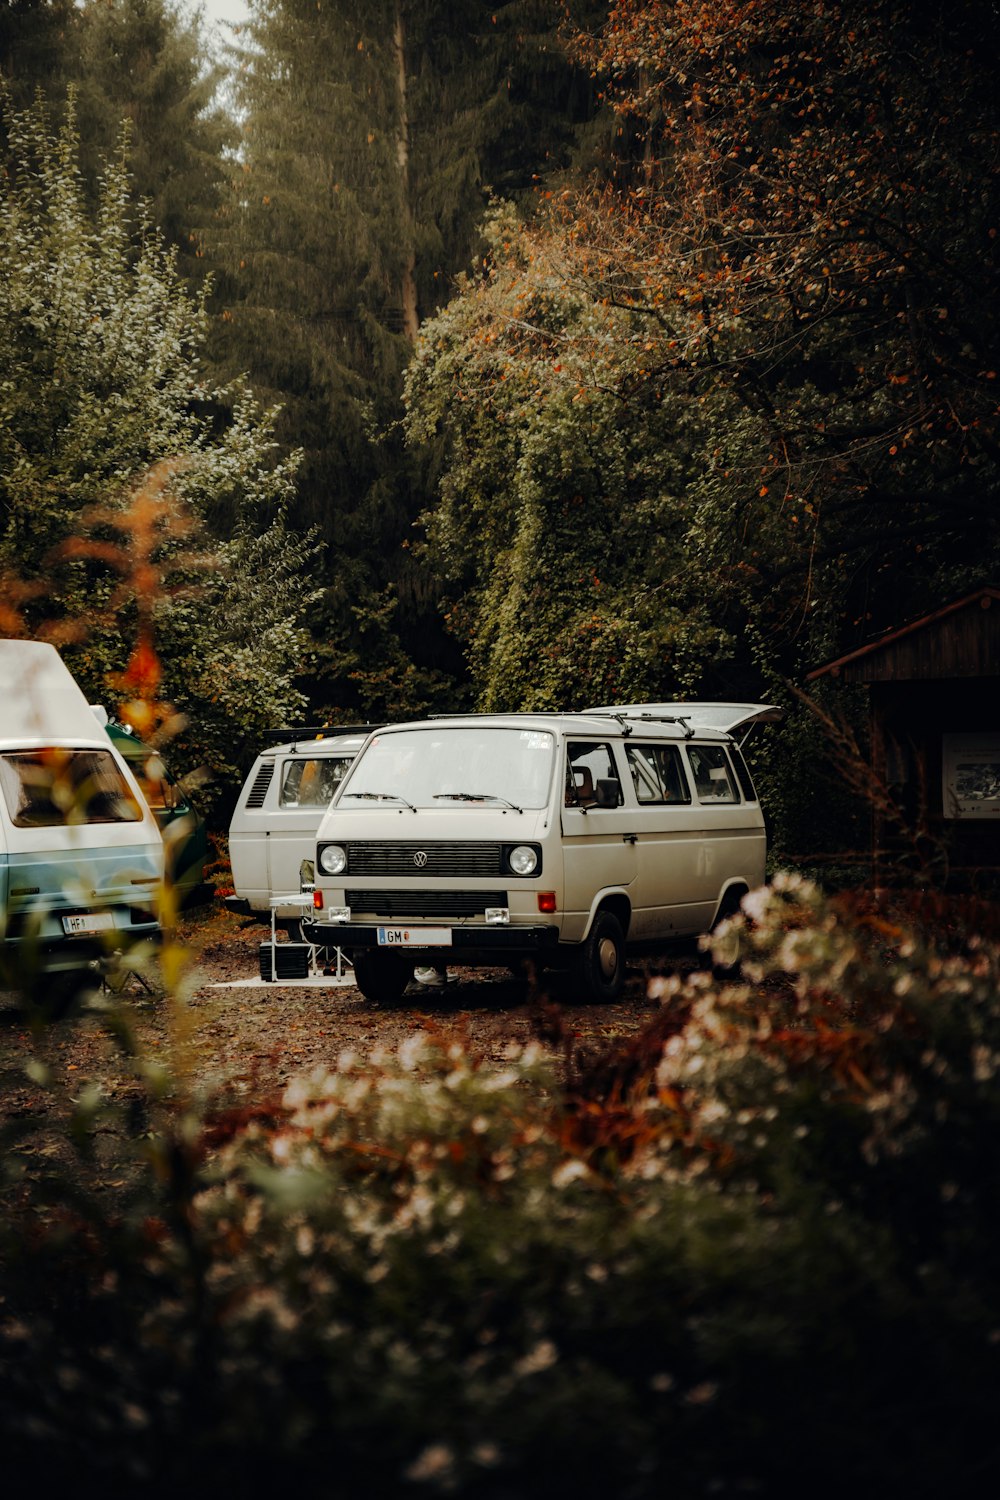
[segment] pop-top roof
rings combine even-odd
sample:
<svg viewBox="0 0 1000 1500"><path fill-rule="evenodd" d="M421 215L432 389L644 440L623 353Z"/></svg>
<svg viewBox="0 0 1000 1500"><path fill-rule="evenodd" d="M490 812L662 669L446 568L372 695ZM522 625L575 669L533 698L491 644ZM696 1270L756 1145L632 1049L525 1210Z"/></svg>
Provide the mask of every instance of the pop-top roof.
<svg viewBox="0 0 1000 1500"><path fill-rule="evenodd" d="M0 743L49 741L106 742L96 717L85 696L53 646L47 643L18 640L0 640Z"/></svg>

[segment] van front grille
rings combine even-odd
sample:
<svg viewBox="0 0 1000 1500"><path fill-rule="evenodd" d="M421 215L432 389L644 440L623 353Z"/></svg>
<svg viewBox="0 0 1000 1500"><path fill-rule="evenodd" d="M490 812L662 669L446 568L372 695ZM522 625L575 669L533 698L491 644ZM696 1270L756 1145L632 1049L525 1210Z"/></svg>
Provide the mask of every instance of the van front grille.
<svg viewBox="0 0 1000 1500"><path fill-rule="evenodd" d="M416 891L408 890L348 890L345 894L353 915L369 914L389 918L453 918L481 916L488 907L504 907L509 904L506 891Z"/></svg>
<svg viewBox="0 0 1000 1500"><path fill-rule="evenodd" d="M492 876L503 873L501 843L450 841L400 841L352 842L348 846L349 869L352 875L398 875L436 877Z"/></svg>

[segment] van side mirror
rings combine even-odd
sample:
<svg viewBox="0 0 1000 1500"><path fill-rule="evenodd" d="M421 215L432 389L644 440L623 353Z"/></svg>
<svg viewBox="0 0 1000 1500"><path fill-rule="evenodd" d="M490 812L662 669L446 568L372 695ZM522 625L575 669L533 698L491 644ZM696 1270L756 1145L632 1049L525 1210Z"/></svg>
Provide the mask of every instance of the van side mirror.
<svg viewBox="0 0 1000 1500"><path fill-rule="evenodd" d="M600 778L596 780L595 789L596 805L601 808L613 808L620 805L621 800L620 782L613 778Z"/></svg>

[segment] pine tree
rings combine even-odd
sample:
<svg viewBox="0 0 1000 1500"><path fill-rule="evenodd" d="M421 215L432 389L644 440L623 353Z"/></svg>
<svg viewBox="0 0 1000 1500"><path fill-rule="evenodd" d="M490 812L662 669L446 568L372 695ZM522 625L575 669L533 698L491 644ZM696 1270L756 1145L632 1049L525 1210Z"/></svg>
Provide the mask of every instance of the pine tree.
<svg viewBox="0 0 1000 1500"><path fill-rule="evenodd" d="M265 728L301 712L302 698L293 680L303 661L299 618L310 599L301 574L312 563L313 542L287 529L284 514L294 486L294 463L276 455L270 420L241 382L220 393L209 386L200 362L206 334L205 292L189 293L178 275L176 257L148 221L134 220L124 151L104 166L96 212L87 201L70 96L69 116L55 132L40 102L25 113L0 107L7 148L0 185L0 346L5 352L0 397L0 604L4 633L53 634L69 646L72 667L88 690L103 697L107 680L123 668L122 652L137 614L154 612L163 665L163 696L188 715L192 764L204 759L221 777L235 776L241 736L256 746Z"/></svg>
<svg viewBox="0 0 1000 1500"><path fill-rule="evenodd" d="M81 13L72 0L5 0L0 7L0 73L12 98L19 107L28 107L37 89L58 91L64 87L65 59L71 47L77 42Z"/></svg>
<svg viewBox="0 0 1000 1500"><path fill-rule="evenodd" d="M222 283L222 359L248 368L257 387L285 405L283 434L305 448L298 514L303 523L319 526L331 546L335 573L327 591L326 619L343 622L374 607L382 622L396 602L399 630L425 647L434 633L434 579L413 563L406 544L428 485L405 450L401 434L401 386L419 323L447 299L456 273L467 265L478 244L478 226L491 190L531 189L545 169L566 162L572 131L562 113L581 83L556 41L560 8L549 0L520 0L495 8L476 0L373 0L348 6L341 0L253 0L248 45L242 53L239 89L245 124L233 204L224 232L231 268Z"/></svg>
<svg viewBox="0 0 1000 1500"><path fill-rule="evenodd" d="M90 183L96 183L99 159L113 148L123 119L128 120L130 132L129 169L136 197L148 201L152 217L168 244L178 246L184 275L201 279L205 272L203 242L219 208L225 181L223 155L236 141L235 127L218 100L223 69L208 59L200 22L182 13L170 0L112 0L88 4L83 14L79 46L69 59L68 78L77 86L79 130L84 147L83 166Z"/></svg>
<svg viewBox="0 0 1000 1500"><path fill-rule="evenodd" d="M0 66L14 104L26 109L39 89L53 106L63 103L69 86L75 90L75 125L80 141L80 165L91 203L97 202L102 161L117 148L122 121L127 119L130 133L129 170L134 200L145 200L166 241L179 249L182 271L189 280L205 278L204 236L218 210L225 177L222 156L235 142L235 127L219 100L222 65L209 61L199 20L182 13L171 0L89 0L78 6L67 0L15 0L0 11Z"/></svg>

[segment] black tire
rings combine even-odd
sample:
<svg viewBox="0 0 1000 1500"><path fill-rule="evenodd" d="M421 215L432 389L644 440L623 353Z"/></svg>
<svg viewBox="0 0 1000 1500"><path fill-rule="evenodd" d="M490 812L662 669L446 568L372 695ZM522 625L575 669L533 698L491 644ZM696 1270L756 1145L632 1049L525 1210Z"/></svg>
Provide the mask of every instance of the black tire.
<svg viewBox="0 0 1000 1500"><path fill-rule="evenodd" d="M398 1002L407 987L413 972L413 959L396 954L366 953L356 953L353 959L355 983L360 992L368 999L381 1004L392 1004Z"/></svg>
<svg viewBox="0 0 1000 1500"><path fill-rule="evenodd" d="M101 983L100 976L89 966L40 975L28 994L28 1008L43 1022L58 1021L76 1013L87 995L93 994Z"/></svg>
<svg viewBox="0 0 1000 1500"><path fill-rule="evenodd" d="M740 944L738 938L734 938L723 955L721 962L714 960L711 954L706 955L706 967L710 967L716 980L722 982L738 982L742 976ZM737 914L746 891L745 886L728 892L712 925L709 936L713 937L723 922Z"/></svg>
<svg viewBox="0 0 1000 1500"><path fill-rule="evenodd" d="M582 991L581 998L590 1003L612 1003L621 995L625 977L625 942L621 924L611 911L603 910L596 915L589 934L579 951L574 965L574 979Z"/></svg>

